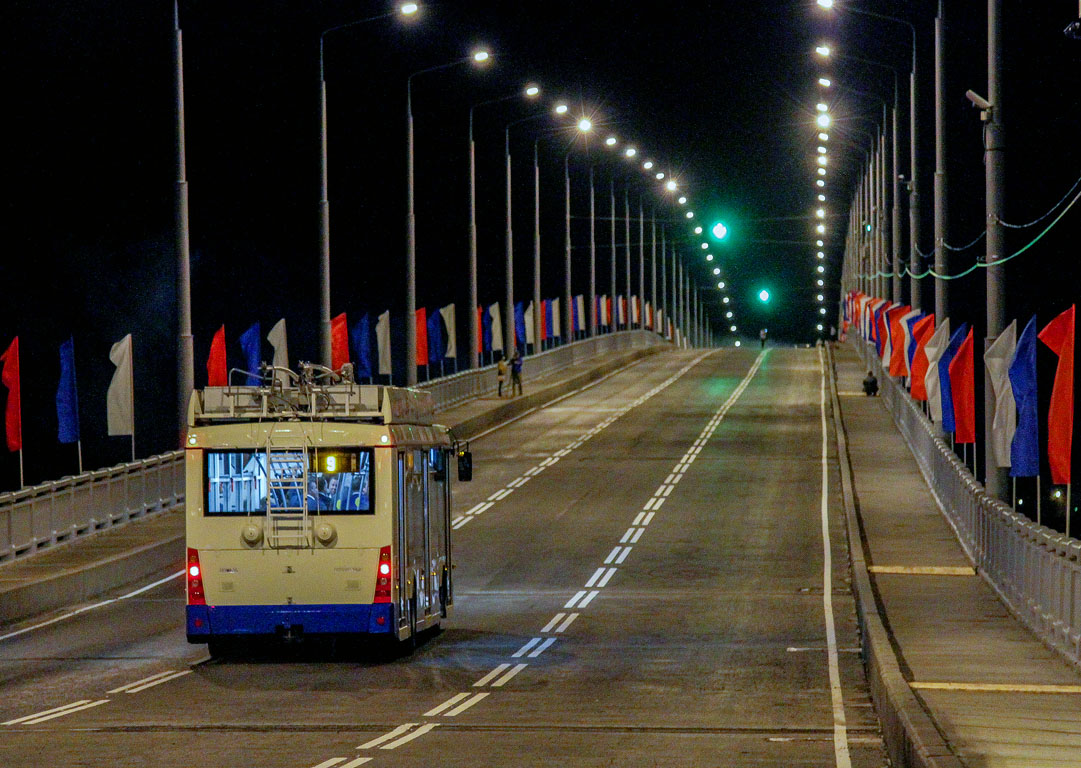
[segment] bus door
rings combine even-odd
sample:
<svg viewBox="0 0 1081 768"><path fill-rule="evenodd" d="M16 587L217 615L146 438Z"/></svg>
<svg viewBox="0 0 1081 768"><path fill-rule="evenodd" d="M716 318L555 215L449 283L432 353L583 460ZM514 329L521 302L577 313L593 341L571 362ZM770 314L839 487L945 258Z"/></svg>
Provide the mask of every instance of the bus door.
<svg viewBox="0 0 1081 768"><path fill-rule="evenodd" d="M449 517L448 513L449 505L448 452L441 447L436 447L429 450L429 510L430 544L429 573L431 577L431 597L433 607L439 610L441 615L446 616L446 605L451 602L450 590Z"/></svg>
<svg viewBox="0 0 1081 768"><path fill-rule="evenodd" d="M428 549L427 464L426 450L409 450L399 452L399 505L398 514L400 578L399 607L403 620L408 621L410 599L416 594L416 613L418 621L426 615L430 604L430 579L426 578L427 564L430 558Z"/></svg>

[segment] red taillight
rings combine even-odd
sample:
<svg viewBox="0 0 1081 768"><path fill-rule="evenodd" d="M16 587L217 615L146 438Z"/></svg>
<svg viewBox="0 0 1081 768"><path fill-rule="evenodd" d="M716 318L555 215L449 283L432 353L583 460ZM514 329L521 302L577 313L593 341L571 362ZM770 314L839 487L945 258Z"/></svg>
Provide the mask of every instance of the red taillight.
<svg viewBox="0 0 1081 768"><path fill-rule="evenodd" d="M385 546L380 549L374 598L374 603L390 603L392 599L391 576L392 567L391 562L391 546Z"/></svg>
<svg viewBox="0 0 1081 768"><path fill-rule="evenodd" d="M198 553L197 549L192 548L188 548L186 565L187 571L187 591L188 605L206 605Z"/></svg>

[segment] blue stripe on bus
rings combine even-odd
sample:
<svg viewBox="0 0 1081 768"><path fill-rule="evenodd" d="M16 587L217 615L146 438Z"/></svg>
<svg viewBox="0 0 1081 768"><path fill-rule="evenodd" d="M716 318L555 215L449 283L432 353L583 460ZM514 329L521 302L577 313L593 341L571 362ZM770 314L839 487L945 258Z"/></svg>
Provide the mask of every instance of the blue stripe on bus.
<svg viewBox="0 0 1081 768"><path fill-rule="evenodd" d="M225 635L273 635L281 628L302 628L304 634L334 633L390 634L395 626L393 604L353 604L246 606L187 606L187 633L190 639L197 641Z"/></svg>

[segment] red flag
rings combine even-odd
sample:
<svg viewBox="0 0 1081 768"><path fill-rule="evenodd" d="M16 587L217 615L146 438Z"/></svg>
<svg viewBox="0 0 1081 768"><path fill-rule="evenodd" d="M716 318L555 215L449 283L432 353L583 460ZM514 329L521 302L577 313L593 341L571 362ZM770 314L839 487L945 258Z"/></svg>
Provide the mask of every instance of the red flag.
<svg viewBox="0 0 1081 768"><path fill-rule="evenodd" d="M8 390L8 395L5 412L6 439L9 451L14 452L22 450L20 376L19 369L19 345L17 335L7 350L0 357L3 364L2 376L0 380Z"/></svg>
<svg viewBox="0 0 1081 768"><path fill-rule="evenodd" d="M1069 484L1071 480L1071 464L1073 420L1075 311L1076 304L1055 318L1038 334L1038 338L1059 356L1048 417L1048 456L1053 484Z"/></svg>
<svg viewBox="0 0 1081 768"><path fill-rule="evenodd" d="M483 320L482 316L483 308L479 306L476 308L477 318L477 331L476 346L478 355L483 353Z"/></svg>
<svg viewBox="0 0 1081 768"><path fill-rule="evenodd" d="M547 313L549 304L547 299L540 302L540 325L541 339L542 341L547 339Z"/></svg>
<svg viewBox="0 0 1081 768"><path fill-rule="evenodd" d="M416 334L416 365L428 365L427 323L426 308L422 307L415 310Z"/></svg>
<svg viewBox="0 0 1081 768"><path fill-rule="evenodd" d="M340 370L342 366L349 362L348 326L346 313L342 313L332 319L331 328L331 368L336 371Z"/></svg>
<svg viewBox="0 0 1081 768"><path fill-rule="evenodd" d="M226 356L225 328L223 324L214 335L211 344L209 357L207 362L208 386L215 387L223 387L228 386L228 380Z"/></svg>
<svg viewBox="0 0 1081 768"><path fill-rule="evenodd" d="M928 315L917 322L913 327L912 333L917 345L911 363L911 396L918 401L924 401L928 400L925 384L925 377L929 364L926 354L926 344L933 335L935 330L935 320L934 315Z"/></svg>
<svg viewBox="0 0 1081 768"><path fill-rule="evenodd" d="M960 444L975 443L975 406L973 332L971 328L949 365L950 386L954 409L955 427L955 443Z"/></svg>

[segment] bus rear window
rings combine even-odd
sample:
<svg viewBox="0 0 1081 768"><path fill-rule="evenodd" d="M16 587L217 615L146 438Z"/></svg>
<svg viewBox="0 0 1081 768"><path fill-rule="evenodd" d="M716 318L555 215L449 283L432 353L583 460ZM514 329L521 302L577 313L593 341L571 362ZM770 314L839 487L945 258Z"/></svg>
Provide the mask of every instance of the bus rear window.
<svg viewBox="0 0 1081 768"><path fill-rule="evenodd" d="M269 478L266 452L248 450L226 451L207 451L205 455L206 515L265 515L269 501L272 511L299 511L305 504L310 514L372 514L374 510L371 481L372 453L370 449L352 449L310 450L306 456L271 453Z"/></svg>

